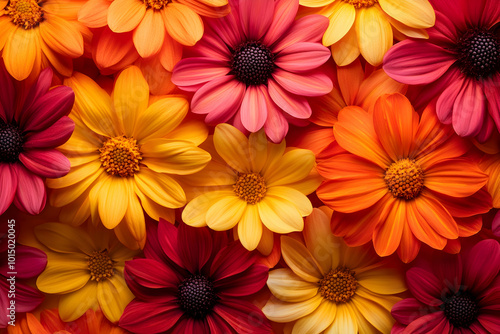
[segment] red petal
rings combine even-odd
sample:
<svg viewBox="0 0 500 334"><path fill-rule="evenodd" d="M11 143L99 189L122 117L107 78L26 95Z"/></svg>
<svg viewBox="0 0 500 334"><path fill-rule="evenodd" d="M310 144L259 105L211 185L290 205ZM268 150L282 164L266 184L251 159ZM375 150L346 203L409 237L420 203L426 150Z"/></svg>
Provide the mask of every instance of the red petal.
<svg viewBox="0 0 500 334"><path fill-rule="evenodd" d="M178 248L179 256L182 261L183 267L187 269L191 274L199 273L209 258L212 251L212 240L208 228L196 228L182 224L178 228Z"/></svg>
<svg viewBox="0 0 500 334"><path fill-rule="evenodd" d="M75 127L75 122L66 116L64 116L58 120L51 126L39 132L34 132L28 133L25 137L25 142L22 147L26 149L37 148L54 148L63 144L70 138L72 134Z"/></svg>
<svg viewBox="0 0 500 334"><path fill-rule="evenodd" d="M478 242L474 247L473 247L464 262L464 284L471 288L473 292L478 293L487 288L492 281L493 281L500 271L500 245L497 240L489 239Z"/></svg>
<svg viewBox="0 0 500 334"><path fill-rule="evenodd" d="M210 275L214 281L220 280L240 273L247 269L255 262L255 258L254 254L249 252L238 242L234 242L220 250L213 260L210 271Z"/></svg>
<svg viewBox="0 0 500 334"><path fill-rule="evenodd" d="M134 259L134 260L126 262L125 269L125 274L128 282L132 280L136 283L145 287L155 289L168 288L177 289L177 288L183 277L175 271L161 263L151 259Z"/></svg>
<svg viewBox="0 0 500 334"><path fill-rule="evenodd" d="M183 314L177 303L165 304L159 304L151 302L145 302L134 300L127 305L119 322L119 326L134 333L162 333L172 328Z"/></svg>
<svg viewBox="0 0 500 334"><path fill-rule="evenodd" d="M427 307L414 298L407 298L400 301L393 306L391 310L391 313L395 320L404 325L408 325L419 317L421 312Z"/></svg>
<svg viewBox="0 0 500 334"><path fill-rule="evenodd" d="M231 276L221 280L214 281L214 287L218 289L219 293L219 296L224 296L237 297L250 295L259 291L266 284L269 269L267 266L259 265L253 265L247 270L237 275Z"/></svg>
<svg viewBox="0 0 500 334"><path fill-rule="evenodd" d="M40 177L31 173L23 166L19 164L15 164L14 166L18 179L18 185L16 195L14 199L15 205L21 210L33 215L39 214L45 206L46 200L46 194L44 182Z"/></svg>
<svg viewBox="0 0 500 334"><path fill-rule="evenodd" d="M440 299L444 286L433 273L418 267L413 267L407 271L406 276L408 287L413 296L421 302L433 306L438 306L444 303Z"/></svg>
<svg viewBox="0 0 500 334"><path fill-rule="evenodd" d="M17 187L17 175L12 167L12 165L7 163L0 163L0 189L2 189L0 193L0 215L4 213L10 205L14 199Z"/></svg>
<svg viewBox="0 0 500 334"><path fill-rule="evenodd" d="M19 159L28 170L42 177L53 178L61 177L69 173L70 167L70 163L64 154L54 149L49 149L45 150L28 150L19 154Z"/></svg>
<svg viewBox="0 0 500 334"><path fill-rule="evenodd" d="M246 301L234 299L223 299L219 304L215 305L213 311L223 318L237 333L244 334L252 334L269 333L272 331L269 323L262 311L254 305Z"/></svg>

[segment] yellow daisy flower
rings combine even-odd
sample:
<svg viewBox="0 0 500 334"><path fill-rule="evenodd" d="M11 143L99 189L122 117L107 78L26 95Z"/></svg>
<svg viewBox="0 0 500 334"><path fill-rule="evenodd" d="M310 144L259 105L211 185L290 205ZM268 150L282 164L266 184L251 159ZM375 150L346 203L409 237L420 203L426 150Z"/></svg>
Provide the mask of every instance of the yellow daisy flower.
<svg viewBox="0 0 500 334"><path fill-rule="evenodd" d="M71 170L64 178L46 180L49 187L53 189L50 198L52 206L64 207L59 218L63 222L80 224L91 215L94 222L100 219L106 228L113 229L121 242L133 249L142 248L146 239L144 211L154 219L171 218L171 209L183 207L186 202L185 192L177 181L178 176L194 173L202 169L211 159L209 154L197 146L207 138L208 130L202 122L182 122L188 111L188 100L179 96L150 97L147 83L137 67L129 67L118 75L111 96L91 79L79 72L63 82L75 91L75 104L70 116L77 126L68 142L59 148L70 160Z"/></svg>
<svg viewBox="0 0 500 334"><path fill-rule="evenodd" d="M339 66L349 65L361 54L372 65L376 66L381 64L385 54L393 44L393 38L401 40L407 37L420 38L429 38L425 29L433 26L435 22L435 13L428 0L299 0L300 5L307 7L302 10L300 15L319 14L329 17L330 23L323 37L323 44L331 47L333 58Z"/></svg>
<svg viewBox="0 0 500 334"><path fill-rule="evenodd" d="M106 318L113 322L117 322L122 314L126 306L134 297L126 284L123 274L125 261L130 260L139 253L127 248L119 242L112 232L99 226L95 227L91 224L83 225L77 228L61 223L46 223L34 227L34 233L38 241L46 247L45 251L47 255L47 266L37 279L36 284L40 291L50 294L60 294L59 307L59 313L62 320L66 322L73 321L80 317L88 310L100 307Z"/></svg>
<svg viewBox="0 0 500 334"><path fill-rule="evenodd" d="M316 172L314 154L308 150L286 147L285 141L275 144L268 141L263 131L250 134L249 138L230 124L218 124L215 129L213 139L213 148L208 149L213 157L212 162L201 172L189 177L191 186L190 191L197 196L187 204L182 214L182 218L186 224L197 227L208 225L211 229L219 231L235 228L235 233L247 250L255 250L259 245L259 250L266 254L270 252L273 244L273 232L286 233L302 230L304 225L303 218L312 212L312 204L306 196L316 190L322 179Z"/></svg>
<svg viewBox="0 0 500 334"><path fill-rule="evenodd" d="M332 235L330 228L330 211L323 207L323 211L316 208L306 220L303 237L281 236L282 256L289 268L275 269L270 272L267 284L273 295L263 309L264 314L272 321L289 324L292 333L339 333L348 334L367 333L390 333L394 321L390 312L393 305L402 299L395 295L406 291L403 274L386 259L382 260L365 247L350 248L339 238Z"/></svg>

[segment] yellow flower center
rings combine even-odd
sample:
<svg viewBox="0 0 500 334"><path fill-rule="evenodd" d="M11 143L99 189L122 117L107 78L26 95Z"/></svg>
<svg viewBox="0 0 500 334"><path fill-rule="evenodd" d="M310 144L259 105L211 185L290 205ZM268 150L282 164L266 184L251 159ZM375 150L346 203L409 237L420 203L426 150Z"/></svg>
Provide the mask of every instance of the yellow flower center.
<svg viewBox="0 0 500 334"><path fill-rule="evenodd" d="M378 0L341 0L343 1L354 6L356 8L366 7L370 7L374 5L374 4L378 2Z"/></svg>
<svg viewBox="0 0 500 334"><path fill-rule="evenodd" d="M87 257L87 262L91 277L91 280L94 280L98 282L102 280L111 278L114 274L114 261L110 258L107 250L106 249L102 251L94 251L91 256Z"/></svg>
<svg viewBox="0 0 500 334"><path fill-rule="evenodd" d="M354 276L355 272L343 267L339 267L332 270L318 282L320 286L319 290L322 297L333 302L338 303L344 303L348 301L354 294L356 290L357 286L357 281Z"/></svg>
<svg viewBox="0 0 500 334"><path fill-rule="evenodd" d="M250 204L255 204L262 200L265 196L267 188L264 178L258 173L239 173L238 176L237 183L233 185L233 189L236 195Z"/></svg>
<svg viewBox="0 0 500 334"><path fill-rule="evenodd" d="M158 10L163 8L172 0L143 0L144 4L145 4L146 8L150 8Z"/></svg>
<svg viewBox="0 0 500 334"><path fill-rule="evenodd" d="M112 175L117 175L124 177L133 176L139 169L139 164L142 159L142 154L135 139L122 136L118 136L107 140L99 150L100 152L100 159L102 163L102 167L106 170L106 172Z"/></svg>
<svg viewBox="0 0 500 334"><path fill-rule="evenodd" d="M422 168L412 159L405 158L391 164L387 170L384 178L389 190L394 197L410 200L416 198L420 193L424 185L424 174Z"/></svg>
<svg viewBox="0 0 500 334"><path fill-rule="evenodd" d="M6 14L9 15L13 23L26 29L30 29L37 26L43 19L44 12L36 0L10 0L6 8Z"/></svg>

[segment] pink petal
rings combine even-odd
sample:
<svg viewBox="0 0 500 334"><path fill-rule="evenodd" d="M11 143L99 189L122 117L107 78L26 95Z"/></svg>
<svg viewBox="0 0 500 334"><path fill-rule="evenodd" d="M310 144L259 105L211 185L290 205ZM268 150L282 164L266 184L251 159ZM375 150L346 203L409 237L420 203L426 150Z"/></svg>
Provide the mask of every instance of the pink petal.
<svg viewBox="0 0 500 334"><path fill-rule="evenodd" d="M73 106L75 97L73 90L71 88L64 86L60 86L51 90L42 96L33 103L30 108L25 110L21 120L21 126L27 131L39 131L52 125L60 118L69 114Z"/></svg>
<svg viewBox="0 0 500 334"><path fill-rule="evenodd" d="M289 125L286 119L283 115L280 109L276 107L268 108L268 115L267 120L264 126L265 132L271 141L275 143L280 143L286 135L288 131Z"/></svg>
<svg viewBox="0 0 500 334"><path fill-rule="evenodd" d="M11 77L7 71L3 62L0 62L0 81L1 85L0 94L0 119L6 123L10 123L13 118L15 109L14 108L14 104L15 92L13 83Z"/></svg>
<svg viewBox="0 0 500 334"><path fill-rule="evenodd" d="M434 44L443 45L448 45L452 46L456 43L456 39L459 34L456 29L455 25L448 16L440 12L436 11L436 20L435 24L432 28L427 30L429 36L429 40Z"/></svg>
<svg viewBox="0 0 500 334"><path fill-rule="evenodd" d="M208 18L207 21L210 27L214 30L215 34L221 38L224 42L227 45L234 48L244 41L245 37L241 28L240 24L240 20L237 8L238 3L234 3L234 7L232 3L231 6L232 10L227 16L220 18L215 19L213 18Z"/></svg>
<svg viewBox="0 0 500 334"><path fill-rule="evenodd" d="M482 127L485 117L486 109L483 91L479 83L478 83L473 79L468 78L464 83L464 85L457 96L456 100L454 101L452 121L453 127L456 133L461 136L474 136L478 134Z"/></svg>
<svg viewBox="0 0 500 334"><path fill-rule="evenodd" d="M212 240L209 233L208 228L196 228L182 224L178 228L178 251L184 267L192 274L199 273L210 257L212 250Z"/></svg>
<svg viewBox="0 0 500 334"><path fill-rule="evenodd" d="M478 293L487 288L499 273L500 269L500 245L497 240L489 239L478 242L474 247L473 247L464 262L464 280L463 284L471 288L472 291Z"/></svg>
<svg viewBox="0 0 500 334"><path fill-rule="evenodd" d="M281 0L275 1L274 16L271 24L264 37L262 41L264 45L271 45L277 40L284 35L285 32L293 23L299 7L299 3L297 1Z"/></svg>
<svg viewBox="0 0 500 334"><path fill-rule="evenodd" d="M163 304L133 300L126 307L122 316L119 321L119 326L129 331L137 333L162 333L172 328L183 314L184 313L179 307L178 303Z"/></svg>
<svg viewBox="0 0 500 334"><path fill-rule="evenodd" d="M407 298L398 302L392 307L391 312L392 316L400 323L404 325L407 325L418 318L420 314L427 306L421 303L417 300L413 298Z"/></svg>
<svg viewBox="0 0 500 334"><path fill-rule="evenodd" d="M224 76L229 73L230 69L224 62L208 58L196 57L180 60L174 68L171 79L174 84L184 89L188 86L203 84L214 79Z"/></svg>
<svg viewBox="0 0 500 334"><path fill-rule="evenodd" d="M277 66L287 71L295 73L301 73L315 69L324 64L331 56L331 51L320 43L300 42L289 46L280 52L275 62Z"/></svg>
<svg viewBox="0 0 500 334"><path fill-rule="evenodd" d="M259 40L269 28L273 19L274 9L274 0L244 0L239 2L239 10L241 26L244 33L248 40Z"/></svg>
<svg viewBox="0 0 500 334"><path fill-rule="evenodd" d="M139 258L126 262L125 270L127 279L127 281L133 280L137 284L148 288L157 289L167 288L176 289L182 280L182 276L181 276L169 267L153 259L143 259Z"/></svg>
<svg viewBox="0 0 500 334"><path fill-rule="evenodd" d="M268 88L269 94L273 101L283 110L291 116L297 118L302 119L306 119L310 117L312 113L308 100L304 97L293 94L285 90L272 79L268 80Z"/></svg>
<svg viewBox="0 0 500 334"><path fill-rule="evenodd" d="M432 1L432 4L436 12L440 12L448 17L453 24L459 31L463 31L466 26L466 18L468 13L466 11L465 1L447 0L440 0L438 1ZM436 20L437 23L437 17Z"/></svg>
<svg viewBox="0 0 500 334"><path fill-rule="evenodd" d="M286 33L282 39L277 41L275 45L273 46L272 51L276 53L289 46L299 42L321 42L324 34L329 24L329 19L321 15L307 15L307 16L297 19Z"/></svg>
<svg viewBox="0 0 500 334"><path fill-rule="evenodd" d="M293 94L305 96L321 96L329 93L333 87L333 83L327 75L318 71L311 72L301 75L278 69L276 69L272 76L276 81L279 84L285 89Z"/></svg>
<svg viewBox="0 0 500 334"><path fill-rule="evenodd" d="M436 113L440 121L445 124L451 124L453 115L454 105L457 97L461 90L466 79L462 75L462 77L450 83L444 90L439 97L437 101L436 108Z"/></svg>
<svg viewBox="0 0 500 334"><path fill-rule="evenodd" d="M496 125L497 129L500 129L500 88L497 83L500 82L500 74L498 74L494 76L489 80L485 80L483 87L485 96L487 100L488 106L488 110L489 114L493 119Z"/></svg>
<svg viewBox="0 0 500 334"><path fill-rule="evenodd" d="M432 313L423 316L414 321L407 326L404 333L429 333L436 334L449 333L449 324L447 319L444 315L444 311L440 311Z"/></svg>
<svg viewBox="0 0 500 334"><path fill-rule="evenodd" d="M46 202L46 193L44 183L42 178L29 172L22 164L15 164L14 167L17 174L18 184L16 195L14 199L14 204L21 210L33 215L39 214L44 207Z"/></svg>
<svg viewBox="0 0 500 334"><path fill-rule="evenodd" d="M223 123L230 119L237 111L240 107L246 88L244 84L235 79L234 75L229 75L212 80L207 83L194 94L191 104L191 109L193 113L198 114L208 114L208 115L205 121L210 124L214 123Z"/></svg>
<svg viewBox="0 0 500 334"><path fill-rule="evenodd" d="M0 215L4 213L7 210L14 199L17 187L17 175L11 164L7 163L0 163Z"/></svg>
<svg viewBox="0 0 500 334"><path fill-rule="evenodd" d="M223 318L237 333L267 334L271 332L271 326L262 311L254 305L247 301L235 299L222 299L219 304L215 305L213 311Z"/></svg>
<svg viewBox="0 0 500 334"><path fill-rule="evenodd" d="M46 254L42 251L36 248L20 245L16 245L16 260L15 267L16 265L17 278L23 279L27 279L32 278L38 275L45 269L47 262L47 258ZM1 274L7 277L7 273L11 270L7 270Z"/></svg>
<svg viewBox="0 0 500 334"><path fill-rule="evenodd" d="M226 278L226 279L215 281L214 286L219 291L218 295L222 297L223 296L236 297L247 296L258 292L261 288L265 286L267 281L269 268L263 265L254 265L245 271L237 275Z"/></svg>
<svg viewBox="0 0 500 334"><path fill-rule="evenodd" d="M383 68L390 77L402 83L415 85L418 84L427 84L433 82L443 75L454 62L455 60L452 53L436 45L423 41L405 40L393 46L386 54L383 61Z"/></svg>
<svg viewBox="0 0 500 334"><path fill-rule="evenodd" d="M64 116L58 120L51 126L46 129L39 132L34 132L28 133L25 137L26 142L22 145L24 149L41 148L53 148L61 145L65 143L71 136L75 127L75 124L73 120L66 116Z"/></svg>
<svg viewBox="0 0 500 334"><path fill-rule="evenodd" d="M28 150L23 152L19 155L19 159L28 170L42 177L53 178L61 177L65 175L69 172L71 166L69 161L64 154L54 149L48 149L46 150Z"/></svg>
<svg viewBox="0 0 500 334"><path fill-rule="evenodd" d="M421 302L431 306L438 306L443 303L440 299L444 286L433 273L418 267L413 267L407 271L406 276L408 287L410 291L415 298Z"/></svg>
<svg viewBox="0 0 500 334"><path fill-rule="evenodd" d="M214 281L220 280L240 273L244 271L252 265L255 261L254 254L248 252L240 243L234 242L221 250L219 252L215 257L210 268L210 277L212 277Z"/></svg>
<svg viewBox="0 0 500 334"><path fill-rule="evenodd" d="M244 127L251 132L256 132L262 128L267 118L267 104L266 100L270 99L267 89L264 85L252 86L247 87L241 106L241 120Z"/></svg>
<svg viewBox="0 0 500 334"><path fill-rule="evenodd" d="M205 29L203 38L197 43L194 51L197 55L202 57L225 62L230 62L232 55L228 47L218 34L217 34L208 25ZM232 47L235 47L239 44L237 44Z"/></svg>

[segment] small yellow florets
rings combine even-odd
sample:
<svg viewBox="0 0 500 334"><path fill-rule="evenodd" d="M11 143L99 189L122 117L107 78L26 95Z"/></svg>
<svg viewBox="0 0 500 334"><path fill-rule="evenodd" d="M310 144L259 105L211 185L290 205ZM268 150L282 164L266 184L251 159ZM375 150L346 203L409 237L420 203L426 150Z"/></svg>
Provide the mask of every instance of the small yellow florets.
<svg viewBox="0 0 500 334"><path fill-rule="evenodd" d="M107 140L99 150L100 152L100 159L102 163L102 167L111 175L117 175L124 177L132 176L139 171L139 164L142 159L142 155L135 139L122 136L118 136Z"/></svg>
<svg viewBox="0 0 500 334"><path fill-rule="evenodd" d="M356 290L357 286L357 281L354 276L355 272L343 267L337 267L339 268L333 269L318 282L320 286L319 291L322 297L333 302L338 303L344 303L348 301L354 294Z"/></svg>
<svg viewBox="0 0 500 334"><path fill-rule="evenodd" d="M250 204L255 204L262 200L265 196L267 188L264 178L260 174L256 173L240 173L237 180L236 184L233 185L233 189L236 195Z"/></svg>

